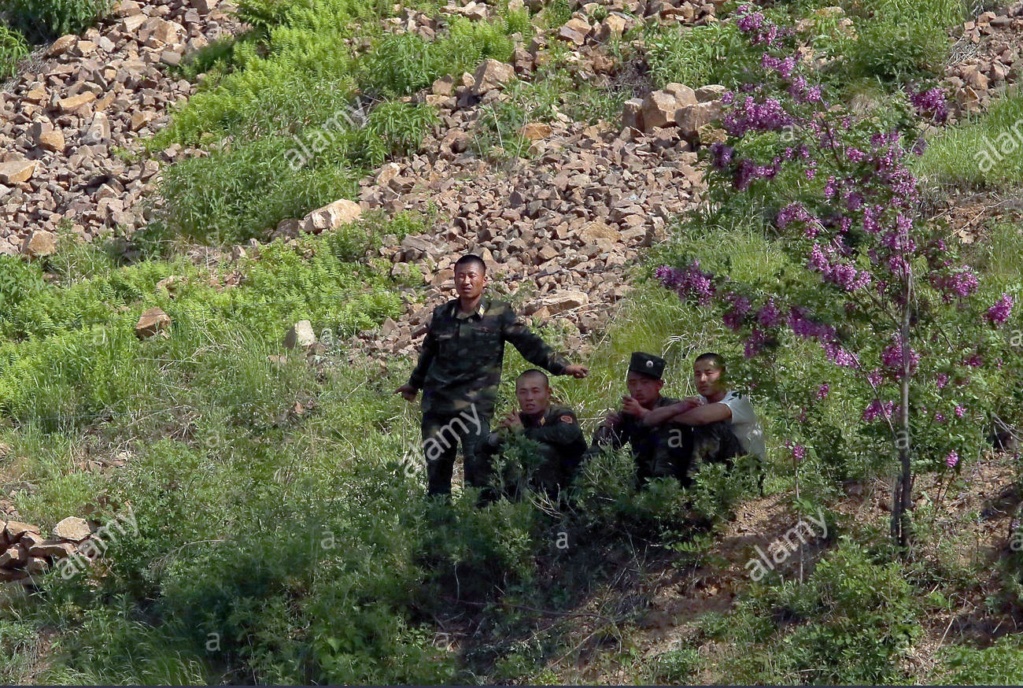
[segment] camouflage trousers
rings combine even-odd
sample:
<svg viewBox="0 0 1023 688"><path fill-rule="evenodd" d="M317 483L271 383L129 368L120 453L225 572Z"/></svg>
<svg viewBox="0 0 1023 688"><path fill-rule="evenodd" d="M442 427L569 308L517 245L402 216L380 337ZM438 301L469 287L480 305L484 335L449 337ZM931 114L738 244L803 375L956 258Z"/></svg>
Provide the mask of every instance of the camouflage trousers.
<svg viewBox="0 0 1023 688"><path fill-rule="evenodd" d="M453 470L459 444L461 445L464 461L464 478L467 486L488 489L490 459L479 450L479 446L489 433L489 416L474 409L470 412L450 413L424 412L421 426L428 481L428 495L450 495Z"/></svg>
<svg viewBox="0 0 1023 688"><path fill-rule="evenodd" d="M728 422L722 421L700 426L680 426L681 438L681 452L677 476L684 487L692 484L693 476L702 464L717 463L725 463L731 467L733 459L746 453Z"/></svg>

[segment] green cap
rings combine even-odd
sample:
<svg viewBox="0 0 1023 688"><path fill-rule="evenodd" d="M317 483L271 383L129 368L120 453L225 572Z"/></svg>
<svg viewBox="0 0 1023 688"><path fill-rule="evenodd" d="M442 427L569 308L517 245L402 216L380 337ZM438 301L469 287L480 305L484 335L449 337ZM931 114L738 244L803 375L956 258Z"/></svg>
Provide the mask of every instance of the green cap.
<svg viewBox="0 0 1023 688"><path fill-rule="evenodd" d="M665 360L657 356L642 352L633 352L631 357L628 371L648 376L652 378L661 380L666 364Z"/></svg>

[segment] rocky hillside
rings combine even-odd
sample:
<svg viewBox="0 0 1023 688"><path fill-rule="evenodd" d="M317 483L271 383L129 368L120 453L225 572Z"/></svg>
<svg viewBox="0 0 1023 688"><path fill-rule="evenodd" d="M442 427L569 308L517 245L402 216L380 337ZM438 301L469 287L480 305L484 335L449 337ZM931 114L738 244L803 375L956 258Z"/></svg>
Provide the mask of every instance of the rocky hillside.
<svg viewBox="0 0 1023 688"><path fill-rule="evenodd" d="M11 683L505 683L998 683L1022 681L1021 468L1012 441L1023 405L1009 338L1019 335L1023 168L1002 153L995 175L974 174L983 151L1020 147L1023 1L970 8L953 0L757 3L654 0L366 3L343 0L121 0L91 28L36 48L0 97L0 530L0 676ZM752 394L769 442L765 492L714 466L688 491L669 481L637 492L630 455L607 453L584 468L565 512L536 497L477 510L461 494L443 508L424 501L418 409L392 394L413 365L433 307L452 296L454 260L478 252L490 266L493 291L512 301L555 346L592 368L588 380L555 380L557 400L575 408L587 434L622 394L622 364L633 350L658 351L670 361L665 393L690 395L689 365L697 349L725 352L733 385ZM751 73L791 74L798 66L846 113L842 128L881 136L899 130L912 147L918 224L943 228L941 250L968 266L948 278L961 299L929 297L917 315L964 314L942 336L986 328L968 347L920 363L913 399L913 548L899 549L889 534L895 464L876 369L867 388L793 327L768 359L739 334L742 319L777 322L736 291L723 318L678 285L693 277L707 290L713 271L829 307L846 296L818 277L785 239L779 211L795 193L824 193L826 180L807 173L747 200L709 152L737 151L736 95L778 86ZM869 353L879 337L850 318L832 329ZM795 45L791 62L747 51L778 39ZM741 142L747 154L785 134L769 129ZM523 365L508 357L501 411L514 404L508 381ZM677 280L645 279L663 265ZM795 81L768 98L801 93Z"/></svg>

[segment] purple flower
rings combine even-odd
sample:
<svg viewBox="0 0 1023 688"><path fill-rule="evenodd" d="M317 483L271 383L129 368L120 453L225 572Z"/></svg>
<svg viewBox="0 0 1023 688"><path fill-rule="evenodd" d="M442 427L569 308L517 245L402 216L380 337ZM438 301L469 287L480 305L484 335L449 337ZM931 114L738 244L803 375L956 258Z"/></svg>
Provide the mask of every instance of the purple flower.
<svg viewBox="0 0 1023 688"><path fill-rule="evenodd" d="M880 369L876 369L867 374L867 378L868 382L873 388L877 388L883 380L883 375Z"/></svg>
<svg viewBox="0 0 1023 688"><path fill-rule="evenodd" d="M788 318L788 325L795 335L805 338L810 338L827 341L834 339L836 335L835 328L821 323L816 323L808 319L800 309L792 308Z"/></svg>
<svg viewBox="0 0 1023 688"><path fill-rule="evenodd" d="M966 410L962 405L957 404L954 410L956 418L962 418L965 416Z"/></svg>
<svg viewBox="0 0 1023 688"><path fill-rule="evenodd" d="M978 354L974 354L969 358L964 361L964 363L966 366L978 368L983 365L983 361L982 357Z"/></svg>
<svg viewBox="0 0 1023 688"><path fill-rule="evenodd" d="M938 423L944 423L946 419L944 415L940 412L936 412L935 415L934 420Z"/></svg>
<svg viewBox="0 0 1023 688"><path fill-rule="evenodd" d="M897 380L902 378L904 370L904 365L908 363L908 371L910 375L915 371L919 362L919 354L910 347L905 346L900 335L893 335L893 343L884 349L881 356L883 366L894 373Z"/></svg>
<svg viewBox="0 0 1023 688"><path fill-rule="evenodd" d="M890 401L882 402L874 398L863 412L863 422L872 422L878 418L883 417L890 420L894 411L894 403Z"/></svg>
<svg viewBox="0 0 1023 688"><path fill-rule="evenodd" d="M711 155L711 163L713 167L720 170L728 167L732 160L734 152L733 148L722 143L718 142L711 145L710 149Z"/></svg>
<svg viewBox="0 0 1023 688"><path fill-rule="evenodd" d="M775 57L767 53L764 53L761 61L761 67L766 70L771 70L776 72L784 79L789 79L796 65L796 61L794 56L789 56L783 59Z"/></svg>
<svg viewBox="0 0 1023 688"><path fill-rule="evenodd" d="M953 450L954 451L950 451L945 460L946 465L950 468L955 468L959 461L959 458L957 452Z"/></svg>
<svg viewBox="0 0 1023 688"><path fill-rule="evenodd" d="M841 367L856 368L860 364L856 355L849 352L835 342L822 342L821 345L830 361Z"/></svg>
<svg viewBox="0 0 1023 688"><path fill-rule="evenodd" d="M820 385L818 390L816 394L816 400L820 401L824 399L828 396L829 392L829 385L826 383Z"/></svg>
<svg viewBox="0 0 1023 688"><path fill-rule="evenodd" d="M944 123L948 117L948 111L945 96L943 92L940 88L936 87L915 93L910 93L910 101L917 111L920 116L930 118L937 123Z"/></svg>
<svg viewBox="0 0 1023 688"><path fill-rule="evenodd" d="M970 267L962 267L947 275L933 278L931 282L934 287L943 293L943 297L946 303L951 301L955 297L962 299L968 297L978 289L978 279Z"/></svg>
<svg viewBox="0 0 1023 688"><path fill-rule="evenodd" d="M713 276L709 273L702 272L699 268L699 260L694 260L689 266L683 269L678 269L667 266L660 266L655 272L655 277L667 288L674 290L683 298L692 298L705 305L709 302L715 291L712 280Z"/></svg>
<svg viewBox="0 0 1023 688"><path fill-rule="evenodd" d="M1014 302L1010 295L1003 293L1000 299L992 306L987 311L985 316L993 325L998 326L1002 325L1007 321L1011 314Z"/></svg>
<svg viewBox="0 0 1023 688"><path fill-rule="evenodd" d="M781 209L778 213L776 220L778 227L783 229L793 222L809 222L814 219L812 214L806 209L804 205L798 202L793 202Z"/></svg>
<svg viewBox="0 0 1023 688"><path fill-rule="evenodd" d="M781 130L793 122L792 116L788 113L776 98L766 98L762 103L758 103L752 96L746 95L741 104L735 104L732 109L723 119L724 127L730 136L740 137L751 131L760 132Z"/></svg>
<svg viewBox="0 0 1023 688"><path fill-rule="evenodd" d="M805 454L805 446L797 444L792 447L792 454L794 458L798 461L804 460Z"/></svg>
<svg viewBox="0 0 1023 688"><path fill-rule="evenodd" d="M938 389L944 388L947 384L949 380L949 376L944 373L939 373L936 377L935 381Z"/></svg>
<svg viewBox="0 0 1023 688"><path fill-rule="evenodd" d="M758 354L762 349L767 340L767 338L764 332L754 327L751 332L749 339L744 343L744 355L747 359L752 358Z"/></svg>
<svg viewBox="0 0 1023 688"><path fill-rule="evenodd" d="M753 6L751 5L744 5L736 10L735 14L739 17L737 21L737 26L739 30L745 33L749 33L760 30L764 26L765 17L763 13L751 11Z"/></svg>
<svg viewBox="0 0 1023 688"><path fill-rule="evenodd" d="M770 298L765 305L761 308L757 314L757 321L763 328L774 328L780 325L782 318L781 314L775 303L773 298Z"/></svg>

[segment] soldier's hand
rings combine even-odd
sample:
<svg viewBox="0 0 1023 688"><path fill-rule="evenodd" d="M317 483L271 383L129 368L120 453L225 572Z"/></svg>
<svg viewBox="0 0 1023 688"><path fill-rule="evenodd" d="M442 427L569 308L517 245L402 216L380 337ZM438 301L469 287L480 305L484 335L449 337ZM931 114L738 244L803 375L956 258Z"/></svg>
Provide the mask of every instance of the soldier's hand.
<svg viewBox="0 0 1023 688"><path fill-rule="evenodd" d="M585 366L573 364L565 367L564 374L573 376L574 378L581 379L587 377L589 371L587 367Z"/></svg>
<svg viewBox="0 0 1023 688"><path fill-rule="evenodd" d="M506 428L514 430L522 427L521 419L518 413L514 411L511 411L501 420L500 425L501 428Z"/></svg>
<svg viewBox="0 0 1023 688"><path fill-rule="evenodd" d="M623 398L623 405L622 412L636 417L641 418L647 414L649 409L645 409L634 397L627 396Z"/></svg>
<svg viewBox="0 0 1023 688"><path fill-rule="evenodd" d="M621 414L617 412L609 412L605 417L604 421L602 422L601 426L607 428L615 428L621 423L622 419Z"/></svg>
<svg viewBox="0 0 1023 688"><path fill-rule="evenodd" d="M418 393L418 389L408 384L405 384L395 390L395 394L400 394L405 400L411 402L415 401Z"/></svg>

